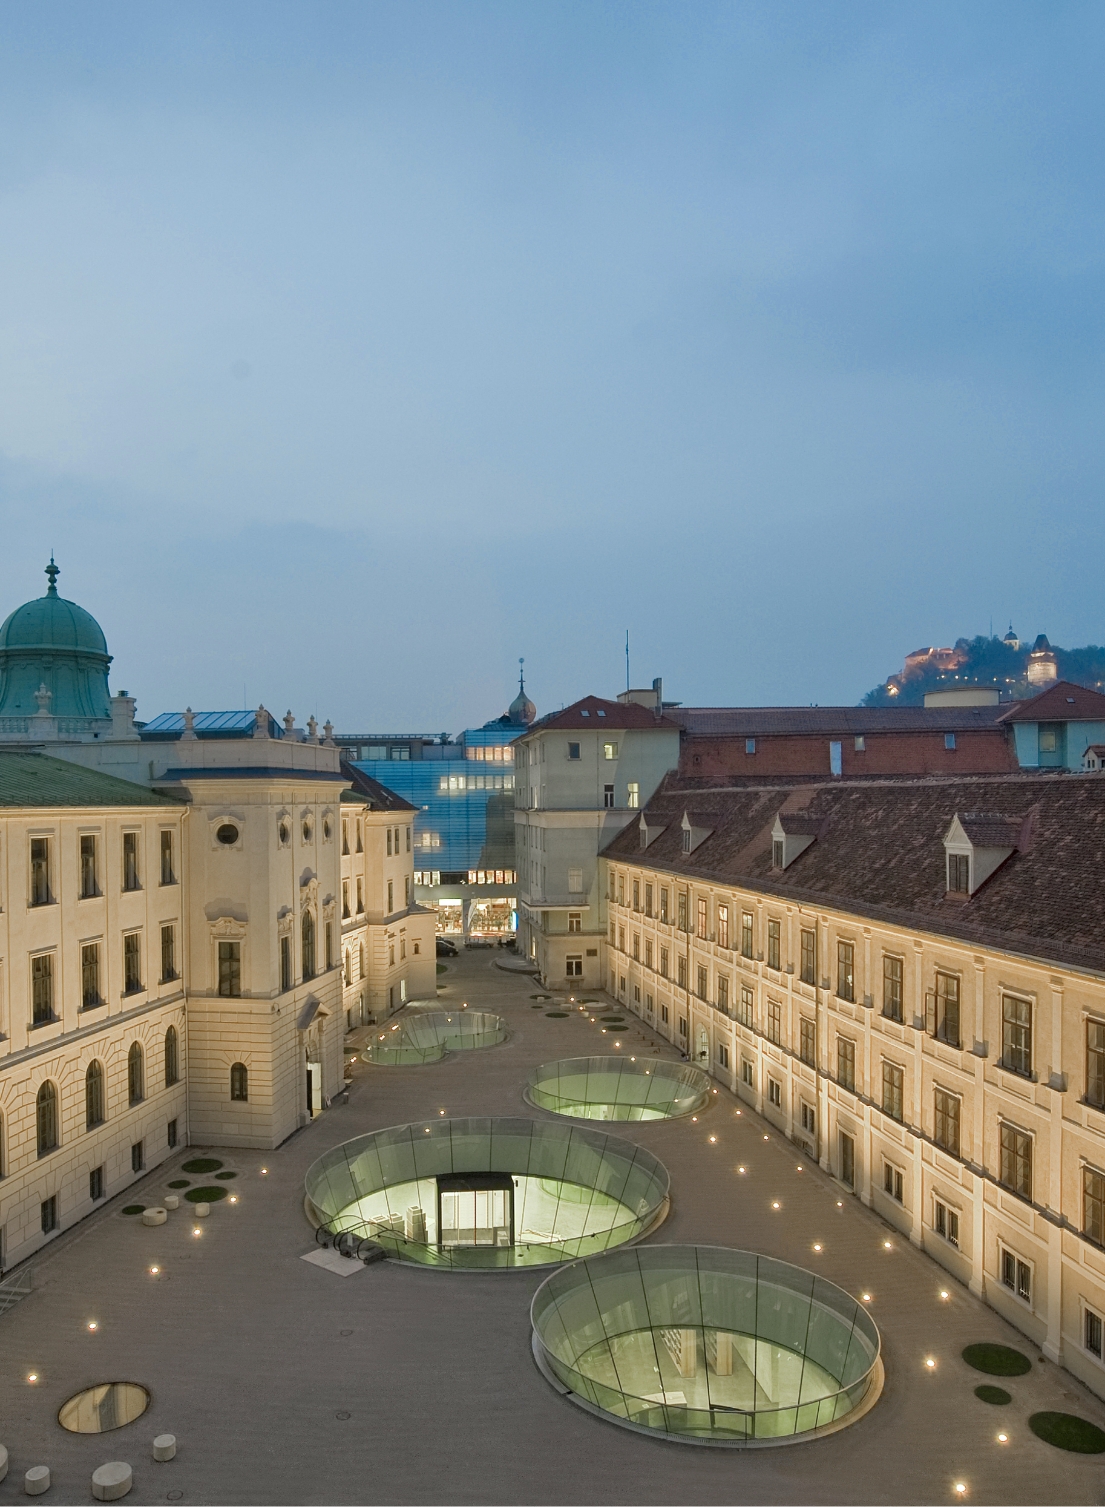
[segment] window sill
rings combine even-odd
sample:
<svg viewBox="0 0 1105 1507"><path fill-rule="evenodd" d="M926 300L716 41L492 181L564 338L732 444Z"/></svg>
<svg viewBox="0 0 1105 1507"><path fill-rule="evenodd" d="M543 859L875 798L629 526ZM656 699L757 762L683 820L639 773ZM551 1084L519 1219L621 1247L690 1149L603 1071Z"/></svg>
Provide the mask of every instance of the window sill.
<svg viewBox="0 0 1105 1507"><path fill-rule="evenodd" d="M1019 1069L999 1060L994 1064L1000 1071L1026 1083L1035 1084L1039 1081L1037 1074Z"/></svg>
<svg viewBox="0 0 1105 1507"><path fill-rule="evenodd" d="M61 1017L54 1015L43 1020L32 1021L28 1028L29 1032L37 1031L61 1024Z"/></svg>
<svg viewBox="0 0 1105 1507"><path fill-rule="evenodd" d="M92 1002L87 1002L81 1005L80 1014L83 1016L104 1008L108 1002L102 998Z"/></svg>
<svg viewBox="0 0 1105 1507"><path fill-rule="evenodd" d="M103 891L97 891L82 893L78 896L78 901L82 902L94 899L103 898Z"/></svg>

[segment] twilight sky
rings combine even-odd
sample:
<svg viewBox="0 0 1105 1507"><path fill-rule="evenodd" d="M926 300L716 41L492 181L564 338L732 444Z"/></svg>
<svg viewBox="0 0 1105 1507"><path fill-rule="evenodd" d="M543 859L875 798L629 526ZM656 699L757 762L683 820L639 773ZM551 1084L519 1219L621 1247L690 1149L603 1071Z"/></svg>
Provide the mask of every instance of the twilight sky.
<svg viewBox="0 0 1105 1507"><path fill-rule="evenodd" d="M1105 10L1100 4L588 3L139 3L0 0L0 615L41 591L50 548L63 568L59 588L98 616L115 657L112 684L139 696L139 714L264 703L354 730L456 730L500 713L513 694L519 654L538 710L624 686L624 631L630 628L634 684L664 675L666 695L692 704L853 703L916 647L1007 626L1067 645L1105 640L1103 597Z"/></svg>

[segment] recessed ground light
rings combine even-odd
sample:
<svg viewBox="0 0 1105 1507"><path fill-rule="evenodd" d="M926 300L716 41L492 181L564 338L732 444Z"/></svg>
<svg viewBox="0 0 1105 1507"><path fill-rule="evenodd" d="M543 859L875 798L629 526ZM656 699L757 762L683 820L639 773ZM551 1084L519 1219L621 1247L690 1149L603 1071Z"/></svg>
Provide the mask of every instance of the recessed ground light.
<svg viewBox="0 0 1105 1507"><path fill-rule="evenodd" d="M38 1374L34 1372L28 1374L27 1379L28 1383L35 1384L38 1382L39 1378Z"/></svg>
<svg viewBox="0 0 1105 1507"><path fill-rule="evenodd" d="M238 1200L236 1195L231 1195L229 1198L229 1204L236 1204Z"/></svg>
<svg viewBox="0 0 1105 1507"><path fill-rule="evenodd" d="M763 1138L764 1142L769 1140L769 1136L767 1134L763 1134Z"/></svg>
<svg viewBox="0 0 1105 1507"><path fill-rule="evenodd" d="M736 1115L739 1116L742 1114L742 1111L739 1109L736 1110Z"/></svg>
<svg viewBox="0 0 1105 1507"><path fill-rule="evenodd" d="M715 1096L718 1092L718 1091L715 1087L712 1091L712 1092Z"/></svg>
<svg viewBox="0 0 1105 1507"><path fill-rule="evenodd" d="M775 1210L779 1210L781 1206L779 1201L772 1201L772 1208Z"/></svg>
<svg viewBox="0 0 1105 1507"><path fill-rule="evenodd" d="M152 1265L149 1270L151 1275L158 1275L160 1268L156 1265Z"/></svg>
<svg viewBox="0 0 1105 1507"><path fill-rule="evenodd" d="M716 1135L712 1135L708 1138L711 1144L715 1144L717 1139Z"/></svg>
<svg viewBox="0 0 1105 1507"><path fill-rule="evenodd" d="M202 1235L202 1231L200 1227L194 1227L192 1233L194 1237L198 1237Z"/></svg>
<svg viewBox="0 0 1105 1507"><path fill-rule="evenodd" d="M98 1328L98 1323L95 1321L88 1321L87 1327L90 1332L95 1332Z"/></svg>
<svg viewBox="0 0 1105 1507"><path fill-rule="evenodd" d="M948 1300L950 1296L948 1290L941 1290L939 1295L942 1300Z"/></svg>
<svg viewBox="0 0 1105 1507"><path fill-rule="evenodd" d="M883 1248L887 1250L892 1249L892 1242L888 1240L883 1242Z"/></svg>
<svg viewBox="0 0 1105 1507"><path fill-rule="evenodd" d="M955 1483L955 1490L958 1495L965 1495L967 1491L967 1487L965 1483Z"/></svg>
<svg viewBox="0 0 1105 1507"><path fill-rule="evenodd" d="M1004 1432L999 1432L997 1436L997 1442L1004 1444L1008 1442L1008 1434Z"/></svg>
<svg viewBox="0 0 1105 1507"><path fill-rule="evenodd" d="M267 1167L263 1167L260 1169L261 1175L267 1175L268 1171Z"/></svg>
<svg viewBox="0 0 1105 1507"><path fill-rule="evenodd" d="M936 1368L936 1360L932 1357L928 1357L925 1361L926 1368L932 1370Z"/></svg>
<svg viewBox="0 0 1105 1507"><path fill-rule="evenodd" d="M843 1202L842 1200L838 1200L836 1206L839 1208L843 1208Z"/></svg>
<svg viewBox="0 0 1105 1507"><path fill-rule="evenodd" d="M812 1248L815 1252L819 1252L823 1249L821 1243L814 1243Z"/></svg>
<svg viewBox="0 0 1105 1507"><path fill-rule="evenodd" d="M861 1300L866 1303L872 1301L872 1295L868 1292L864 1292L861 1296Z"/></svg>
<svg viewBox="0 0 1105 1507"><path fill-rule="evenodd" d="M797 1165L796 1167L796 1171L800 1173L803 1169L801 1165Z"/></svg>
<svg viewBox="0 0 1105 1507"><path fill-rule="evenodd" d="M444 1116L446 1113L445 1109L443 1109L439 1110L439 1116Z"/></svg>
<svg viewBox="0 0 1105 1507"><path fill-rule="evenodd" d="M737 1170L739 1174L745 1174L746 1170L745 1166L740 1165Z"/></svg>

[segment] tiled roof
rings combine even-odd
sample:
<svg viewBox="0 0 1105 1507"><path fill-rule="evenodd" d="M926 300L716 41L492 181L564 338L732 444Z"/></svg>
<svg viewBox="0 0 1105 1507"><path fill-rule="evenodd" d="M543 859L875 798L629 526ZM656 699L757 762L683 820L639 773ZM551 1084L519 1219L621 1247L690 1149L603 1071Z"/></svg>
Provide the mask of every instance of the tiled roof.
<svg viewBox="0 0 1105 1507"><path fill-rule="evenodd" d="M1006 723L1051 721L1058 722L1081 721L1105 721L1105 695L1068 681L1061 681L1032 698L1004 711L1002 719Z"/></svg>
<svg viewBox="0 0 1105 1507"><path fill-rule="evenodd" d="M383 811L414 812L418 808L352 764L342 761L342 774L350 783L352 787L351 795L360 797L373 810Z"/></svg>
<svg viewBox="0 0 1105 1507"><path fill-rule="evenodd" d="M134 782L101 773L77 764L32 752L2 751L0 755L0 807L178 807L180 802Z"/></svg>
<svg viewBox="0 0 1105 1507"><path fill-rule="evenodd" d="M993 729L1012 708L1007 705L964 707L762 707L676 708L666 714L690 735L705 736L761 737L789 735L856 736L886 733L957 732Z"/></svg>
<svg viewBox="0 0 1105 1507"><path fill-rule="evenodd" d="M644 810L649 824L668 824L648 847L646 862L675 874L736 886L813 905L823 905L919 930L1105 972L1105 929L1101 926L1100 876L1105 868L1105 779L1091 775L1043 774L885 782L863 781L819 785L808 790L807 815L822 822L818 839L783 872L771 869L771 828L789 793L785 787L766 786L693 792L697 810L709 804L716 813L716 830L690 855L683 854L679 826L687 796L670 774ZM956 812L978 813L1017 825L1023 834L1017 850L967 902L947 900L944 836ZM620 833L604 851L606 857L642 862L636 826Z"/></svg>
<svg viewBox="0 0 1105 1507"><path fill-rule="evenodd" d="M585 697L568 707L537 720L522 737L548 730L564 729L598 731L606 730L657 729L673 730L675 725L669 713L657 718L652 710L635 703L622 703L595 697Z"/></svg>
<svg viewBox="0 0 1105 1507"><path fill-rule="evenodd" d="M1024 823L1021 819L983 812L964 813L957 812L956 816L965 835L973 846L997 848L1017 847Z"/></svg>

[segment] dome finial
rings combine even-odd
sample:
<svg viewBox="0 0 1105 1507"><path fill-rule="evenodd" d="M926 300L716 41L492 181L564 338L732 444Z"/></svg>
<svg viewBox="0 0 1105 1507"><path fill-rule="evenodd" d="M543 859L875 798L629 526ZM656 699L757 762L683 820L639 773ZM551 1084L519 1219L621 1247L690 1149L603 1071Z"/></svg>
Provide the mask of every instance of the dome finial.
<svg viewBox="0 0 1105 1507"><path fill-rule="evenodd" d="M44 569L49 579L48 596L57 596L56 579L60 572L60 568L56 566L52 551L49 565Z"/></svg>
<svg viewBox="0 0 1105 1507"><path fill-rule="evenodd" d="M524 693L524 668L524 657L519 657L520 673L520 693Z"/></svg>

